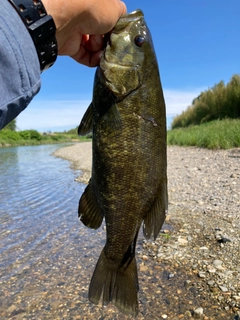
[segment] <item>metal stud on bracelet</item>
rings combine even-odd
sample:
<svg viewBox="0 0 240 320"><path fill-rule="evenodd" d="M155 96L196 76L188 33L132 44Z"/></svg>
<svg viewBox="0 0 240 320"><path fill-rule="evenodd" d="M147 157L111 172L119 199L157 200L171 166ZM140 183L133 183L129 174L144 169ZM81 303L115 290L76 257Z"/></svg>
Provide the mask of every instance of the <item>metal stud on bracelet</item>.
<svg viewBox="0 0 240 320"><path fill-rule="evenodd" d="M41 72L47 69L53 65L57 58L57 51L58 53L56 37L55 39L56 27L53 18L49 15L47 13L44 6L40 0L8 0L13 6L20 16L26 26L35 45L39 60Z"/></svg>

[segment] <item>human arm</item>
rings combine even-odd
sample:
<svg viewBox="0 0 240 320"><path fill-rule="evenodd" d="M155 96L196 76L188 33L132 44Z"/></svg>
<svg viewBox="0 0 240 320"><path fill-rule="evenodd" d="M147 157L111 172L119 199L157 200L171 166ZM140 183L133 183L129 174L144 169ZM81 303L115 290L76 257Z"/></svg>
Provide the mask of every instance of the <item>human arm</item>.
<svg viewBox="0 0 240 320"><path fill-rule="evenodd" d="M30 102L40 89L40 69L37 54L32 40L24 24L14 9L7 0L2 0L0 16L0 41L1 45L0 52L0 129L17 116ZM121 14L126 13L126 7L121 1L117 0L73 0L69 1L61 0L43 0L47 13L53 17L57 28L56 36L58 44L58 54L63 55L68 55L80 63L93 67L98 65L103 46L103 35L112 29Z"/></svg>
<svg viewBox="0 0 240 320"><path fill-rule="evenodd" d="M15 10L13 8L7 0L1 0L0 21L0 41L1 45L0 52L0 129L12 120L22 111L23 111L40 89L40 71L37 53L32 40L25 26Z"/></svg>

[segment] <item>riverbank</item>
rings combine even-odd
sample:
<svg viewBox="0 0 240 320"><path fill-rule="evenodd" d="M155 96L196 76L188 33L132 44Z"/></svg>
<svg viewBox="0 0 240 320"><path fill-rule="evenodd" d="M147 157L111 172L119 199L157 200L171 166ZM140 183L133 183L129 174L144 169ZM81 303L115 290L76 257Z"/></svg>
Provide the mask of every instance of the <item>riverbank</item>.
<svg viewBox="0 0 240 320"><path fill-rule="evenodd" d="M76 132L70 133L40 133L36 130L14 131L8 129L4 129L0 131L0 147L26 146L42 145L51 144L63 143L72 142L78 142L89 141L88 137L79 137Z"/></svg>
<svg viewBox="0 0 240 320"><path fill-rule="evenodd" d="M155 242L144 240L137 254L140 278L145 278L145 298L150 308L156 308L159 319L190 319L235 320L240 318L240 214L240 149L218 150L210 150L191 147L186 148L173 146L168 146L168 153L169 215L161 233ZM69 160L73 168L82 170L84 174L77 179L87 182L91 173L91 142L87 142L57 150L53 155ZM153 279L157 279L155 283L155 292L148 292L146 288Z"/></svg>

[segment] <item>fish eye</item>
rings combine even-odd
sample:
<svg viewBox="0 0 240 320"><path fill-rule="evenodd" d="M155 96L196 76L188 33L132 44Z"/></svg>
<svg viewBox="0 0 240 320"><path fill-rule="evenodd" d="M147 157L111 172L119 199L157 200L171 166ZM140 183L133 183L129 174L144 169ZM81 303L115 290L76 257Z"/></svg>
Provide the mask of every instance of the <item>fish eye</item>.
<svg viewBox="0 0 240 320"><path fill-rule="evenodd" d="M134 40L136 45L139 47L140 47L144 44L145 40L145 37L141 35L137 35Z"/></svg>

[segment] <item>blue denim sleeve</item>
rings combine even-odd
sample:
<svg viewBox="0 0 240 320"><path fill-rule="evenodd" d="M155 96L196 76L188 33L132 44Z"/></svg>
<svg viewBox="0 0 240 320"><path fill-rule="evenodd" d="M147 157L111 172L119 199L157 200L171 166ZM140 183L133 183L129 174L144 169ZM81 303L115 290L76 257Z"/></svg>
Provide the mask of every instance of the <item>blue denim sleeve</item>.
<svg viewBox="0 0 240 320"><path fill-rule="evenodd" d="M2 128L16 117L20 112L24 110L40 89L41 84L40 75L40 67L38 58L34 44L23 22L15 10L7 0L1 0L0 21L0 130Z"/></svg>

